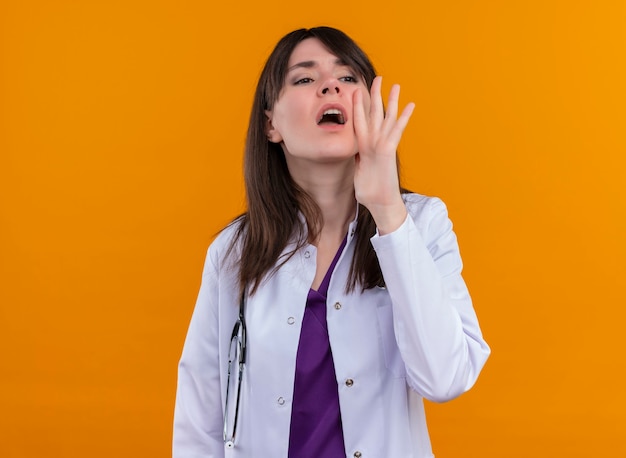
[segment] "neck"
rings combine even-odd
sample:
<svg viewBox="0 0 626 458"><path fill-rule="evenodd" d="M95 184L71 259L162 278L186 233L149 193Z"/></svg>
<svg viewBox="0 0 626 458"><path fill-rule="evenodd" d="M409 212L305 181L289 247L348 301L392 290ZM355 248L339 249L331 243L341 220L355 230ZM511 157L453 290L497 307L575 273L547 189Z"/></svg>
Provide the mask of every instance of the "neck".
<svg viewBox="0 0 626 458"><path fill-rule="evenodd" d="M347 232L349 224L355 218L356 202L354 194L354 163L346 161L342 166L335 164L324 164L314 163L302 170L307 170L303 173L291 173L294 181L310 195L320 208L323 220L323 225L320 233L319 240L311 242L334 243L342 241Z"/></svg>

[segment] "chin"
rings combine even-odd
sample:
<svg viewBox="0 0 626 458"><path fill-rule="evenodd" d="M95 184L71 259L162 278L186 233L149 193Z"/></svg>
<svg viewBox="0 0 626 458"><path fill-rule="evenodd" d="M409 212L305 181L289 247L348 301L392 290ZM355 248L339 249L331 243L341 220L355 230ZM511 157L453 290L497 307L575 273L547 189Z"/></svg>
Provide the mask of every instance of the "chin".
<svg viewBox="0 0 626 458"><path fill-rule="evenodd" d="M330 163L336 163L348 160L353 160L358 151L357 142L329 142L323 145L318 145L313 148L307 148L299 152L289 151L283 144L283 150L288 161L290 157L294 160L301 160L313 162Z"/></svg>
<svg viewBox="0 0 626 458"><path fill-rule="evenodd" d="M332 151L327 150L317 155L318 160L329 162L340 162L348 160L354 158L357 153L355 148L355 150L347 150L349 151L344 150Z"/></svg>
<svg viewBox="0 0 626 458"><path fill-rule="evenodd" d="M327 145L319 150L319 155L323 157L333 157L338 159L342 158L346 158L353 157L357 154L358 150L356 143L346 144L341 144L336 143Z"/></svg>

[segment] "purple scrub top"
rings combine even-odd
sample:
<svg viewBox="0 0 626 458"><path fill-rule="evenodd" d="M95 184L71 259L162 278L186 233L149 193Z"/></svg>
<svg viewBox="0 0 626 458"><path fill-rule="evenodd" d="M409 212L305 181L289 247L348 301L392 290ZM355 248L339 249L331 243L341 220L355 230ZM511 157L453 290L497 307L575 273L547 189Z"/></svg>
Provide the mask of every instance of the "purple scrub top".
<svg viewBox="0 0 626 458"><path fill-rule="evenodd" d="M326 318L326 297L332 273L345 246L347 240L344 239L318 290L309 290L301 331L297 355L289 444L289 458L346 458L337 383L334 365L329 340Z"/></svg>

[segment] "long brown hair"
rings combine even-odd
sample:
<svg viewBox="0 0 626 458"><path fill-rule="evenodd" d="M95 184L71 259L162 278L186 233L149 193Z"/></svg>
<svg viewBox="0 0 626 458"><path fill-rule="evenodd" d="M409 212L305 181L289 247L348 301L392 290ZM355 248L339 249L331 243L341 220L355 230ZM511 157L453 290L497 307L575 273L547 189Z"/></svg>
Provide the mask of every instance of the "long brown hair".
<svg viewBox="0 0 626 458"><path fill-rule="evenodd" d="M305 39L316 38L333 54L361 76L369 89L376 74L374 67L367 56L353 40L340 30L328 27L295 30L283 37L276 46L265 64L256 89L248 128L244 160L244 176L248 211L230 223L236 226L236 231L228 250L228 256L236 252L239 257L235 263L239 273L240 288L250 286L249 290L252 295L265 277L274 273L310 240L315 240L321 229L322 221L321 211L315 202L290 176L281 146L268 140L266 131L267 121L266 110L270 110L278 99L284 84L289 59L295 47ZM372 216L364 206L359 205L354 255L345 291L353 291L358 284L364 289L385 285L377 258L370 241L376 230L376 226ZM292 248L281 257L283 250L293 242ZM300 213L304 216L305 224L300 220Z"/></svg>

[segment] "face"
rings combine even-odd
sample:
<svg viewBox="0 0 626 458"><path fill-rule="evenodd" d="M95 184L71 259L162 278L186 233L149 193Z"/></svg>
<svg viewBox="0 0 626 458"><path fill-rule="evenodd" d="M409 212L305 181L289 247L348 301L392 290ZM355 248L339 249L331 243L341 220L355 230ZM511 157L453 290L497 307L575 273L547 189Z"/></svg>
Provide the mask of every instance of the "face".
<svg viewBox="0 0 626 458"><path fill-rule="evenodd" d="M364 101L369 104L369 93L363 77L347 66L325 48L320 41L314 38L302 40L294 49L288 63L288 69L281 93L272 110L266 112L268 119L267 133L270 141L281 144L289 166L295 162L311 161L328 162L351 158L357 153L357 143L353 123L353 95L355 91L363 91Z"/></svg>

